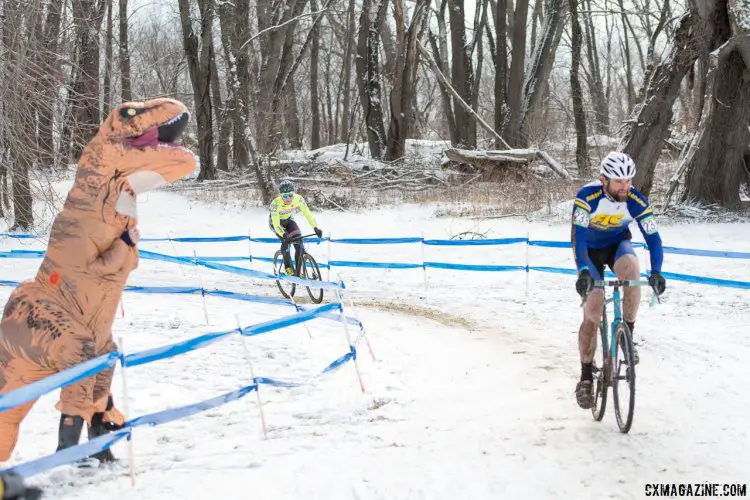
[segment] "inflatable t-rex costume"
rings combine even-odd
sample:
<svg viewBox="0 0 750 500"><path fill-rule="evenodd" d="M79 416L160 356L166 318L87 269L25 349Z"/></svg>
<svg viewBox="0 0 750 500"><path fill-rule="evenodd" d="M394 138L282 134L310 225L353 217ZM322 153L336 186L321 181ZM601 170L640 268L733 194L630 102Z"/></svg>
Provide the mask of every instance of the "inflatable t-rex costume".
<svg viewBox="0 0 750 500"><path fill-rule="evenodd" d="M138 265L138 253L133 238L137 221L136 195L181 178L195 170L195 157L178 142L190 116L183 104L171 99L156 99L151 101L123 103L100 126L97 134L85 148L79 161L74 183L52 227L47 251L35 278L18 286L9 297L0 326L0 394L14 390L80 363L116 350L111 329L127 278ZM113 406L110 390L114 367L62 389L56 408L61 412L59 449L77 444L84 420L89 423L89 439L123 423L122 416ZM0 462L9 459L17 441L20 424L36 401L0 413Z"/></svg>

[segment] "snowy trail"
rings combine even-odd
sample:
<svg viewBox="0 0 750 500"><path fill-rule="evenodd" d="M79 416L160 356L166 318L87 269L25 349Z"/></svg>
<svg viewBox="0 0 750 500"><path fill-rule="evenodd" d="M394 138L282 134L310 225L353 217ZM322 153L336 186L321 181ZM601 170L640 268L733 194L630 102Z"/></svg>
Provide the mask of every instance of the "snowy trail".
<svg viewBox="0 0 750 500"><path fill-rule="evenodd" d="M338 269L356 304L378 360L373 362L362 345L358 356L367 393L361 394L351 363L310 385L292 389L261 388L269 426L268 440L262 436L255 394L198 416L134 433L138 475L135 489L121 473L101 472L94 476L64 467L33 478L32 482L55 491L55 498L76 499L102 495L112 498L262 498L405 499L556 497L642 498L645 482L749 482L746 417L750 407L743 384L750 344L746 326L750 320L750 292L671 282L663 304L652 308L643 299L636 330L646 340L638 370L635 422L628 436L618 432L611 403L601 423L576 406L573 390L578 375L577 330L581 313L570 276L531 274L527 297L525 273L481 273L429 270L427 288L421 270ZM115 337L123 336L128 353L236 326L235 313L245 326L292 313L291 309L208 297L209 326L198 296L125 294L125 317L115 321ZM129 370L132 416L206 399L248 383L250 375L238 335L193 353ZM348 349L341 324L317 318L309 323L312 339L302 325L247 339L257 375L307 381ZM262 211L236 212L201 206L169 193L153 193L140 206L144 236L159 236L170 223L172 235L242 234L249 224L255 234L264 236ZM427 209L398 209L363 215L326 213L319 216L321 226L342 236L413 236L417 226L439 238L469 221L436 221ZM273 282L259 282L186 266L144 261L131 279L131 285L202 285L276 297L278 293ZM49 453L56 441L55 393L41 399L25 422L13 464ZM715 226L687 237L686 225L662 227L663 238L674 246L739 250L750 241L746 225ZM664 263L679 272L750 280L750 265L745 261L668 256ZM444 261L509 264L524 260L524 246L433 252ZM336 259L406 261L422 259L418 248L403 246L378 247L336 247ZM247 250L247 243L143 247L170 254L236 255ZM38 261L14 261L12 270L4 266L2 279L22 279L34 274ZM571 266L569 252L553 250L532 255L539 265ZM497 237L523 235L529 224L501 219L492 225ZM565 239L565 225L538 224L531 227L541 238ZM115 375L115 398L122 398L120 371ZM113 451L124 460L128 446L120 442ZM257 245L253 252L270 255L273 247ZM6 300L11 289L1 287L0 298ZM310 248L323 261L325 249ZM388 221L406 220L395 229Z"/></svg>

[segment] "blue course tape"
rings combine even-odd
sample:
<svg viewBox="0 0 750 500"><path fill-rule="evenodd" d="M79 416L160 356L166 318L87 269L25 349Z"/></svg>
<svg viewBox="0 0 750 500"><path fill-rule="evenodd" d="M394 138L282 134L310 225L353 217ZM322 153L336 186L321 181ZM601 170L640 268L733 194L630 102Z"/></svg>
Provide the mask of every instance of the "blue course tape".
<svg viewBox="0 0 750 500"><path fill-rule="evenodd" d="M350 352L339 358L326 367L323 371L323 374L331 372L338 369L350 360L356 360L356 350L354 346L350 346Z"/></svg>
<svg viewBox="0 0 750 500"><path fill-rule="evenodd" d="M572 245L570 241L559 241L537 240L529 240L527 244L530 246L549 247L554 248L563 248L572 249ZM647 246L643 243L639 242L632 242L632 247L640 247L644 248Z"/></svg>
<svg viewBox="0 0 750 500"><path fill-rule="evenodd" d="M424 240L420 237L404 237L402 238L338 238L330 239L330 241L334 243L353 244L392 244L415 243L419 243Z"/></svg>
<svg viewBox="0 0 750 500"><path fill-rule="evenodd" d="M553 241L533 240L529 240L528 243L529 246L552 247L553 248L572 248L572 245L570 241Z"/></svg>
<svg viewBox="0 0 750 500"><path fill-rule="evenodd" d="M13 471L26 478L62 465L77 461L109 448L118 441L131 435L133 428L146 425L154 426L185 418L239 399L257 389L257 385L253 384L208 400L176 408L166 410L138 417L125 423L125 428L109 433L86 442L60 451L33 461L19 465L1 472Z"/></svg>
<svg viewBox="0 0 750 500"><path fill-rule="evenodd" d="M132 367L181 355L209 345L231 334L240 332L239 328L229 330L209 333L180 342L127 355L123 359L123 365ZM280 318L242 328L241 333L247 336L260 334L304 322L314 318L334 309L341 310L341 305L337 303L331 303L323 306Z"/></svg>
<svg viewBox="0 0 750 500"><path fill-rule="evenodd" d="M281 244L281 239L277 237L260 237L258 238L250 238L250 241L254 242L265 243L274 243ZM304 242L306 245L314 243L317 244L326 241L330 239L326 237L320 238L309 237L304 239Z"/></svg>
<svg viewBox="0 0 750 500"><path fill-rule="evenodd" d="M737 281L733 280L697 276L666 272L660 273L667 279L672 279L677 281L681 281L701 284L716 285L714 286L744 289L750 289L750 282Z"/></svg>
<svg viewBox="0 0 750 500"><path fill-rule="evenodd" d="M422 264L402 263L378 262L341 261L330 261L329 265L333 267L349 267L372 268L406 269L423 268Z"/></svg>
<svg viewBox="0 0 750 500"><path fill-rule="evenodd" d="M135 286L126 286L124 290L130 292L152 294L197 294L201 293L202 288L188 287L181 287L171 286L157 287Z"/></svg>
<svg viewBox="0 0 750 500"><path fill-rule="evenodd" d="M437 239L429 240L424 240L424 245L451 246L474 246L497 245L513 244L518 243L523 243L528 241L527 238L503 238L501 239L468 240L441 240Z"/></svg>
<svg viewBox="0 0 750 500"><path fill-rule="evenodd" d="M173 357L190 352L209 345L239 330L235 329L230 331L208 333L185 341L136 353L130 354L124 357L123 362L123 366L132 367L156 361Z"/></svg>
<svg viewBox="0 0 750 500"><path fill-rule="evenodd" d="M98 437L81 444L67 448L53 454L0 471L0 474L12 471L20 475L25 478L41 473L56 467L74 462L88 457L96 453L107 449L122 439L131 435L131 428L124 428Z"/></svg>
<svg viewBox="0 0 750 500"><path fill-rule="evenodd" d="M228 236L224 237L188 237L166 238L143 238L139 241L157 242L161 241L184 242L229 242L244 241L249 239L249 236Z"/></svg>
<svg viewBox="0 0 750 500"><path fill-rule="evenodd" d="M0 395L0 412L13 408L21 404L34 400L47 393L91 376L115 365L119 357L119 352L112 352L84 362L44 378L38 381Z"/></svg>
<svg viewBox="0 0 750 500"><path fill-rule="evenodd" d="M249 326L241 329L242 335L249 336L257 335L278 329L298 324L309 320L321 315L326 312L343 309L340 303L331 303L322 306L289 316L284 317Z"/></svg>
<svg viewBox="0 0 750 500"><path fill-rule="evenodd" d="M743 252L720 251L691 249L675 247L669 247L665 246L662 250L666 253L687 255L725 258L740 259L750 259L750 253Z"/></svg>
<svg viewBox="0 0 750 500"><path fill-rule="evenodd" d="M139 417L129 421L125 425L132 428L146 425L151 427L170 422L176 420L189 417L198 413L221 406L225 404L239 399L257 389L257 385L253 384L221 395L213 398L196 403L184 406L161 411Z"/></svg>
<svg viewBox="0 0 750 500"><path fill-rule="evenodd" d="M0 252L0 258L17 259L37 259L43 257L45 252L40 250L12 250L10 251L6 251Z"/></svg>
<svg viewBox="0 0 750 500"><path fill-rule="evenodd" d="M268 385L285 388L291 388L300 386L301 384L290 382L282 381L274 379L263 377L256 377L254 380L255 383L259 385L261 384Z"/></svg>
<svg viewBox="0 0 750 500"><path fill-rule="evenodd" d="M434 262L425 262L425 267L443 269L461 270L470 271L502 271L525 270L526 266L514 265L491 265L457 264Z"/></svg>
<svg viewBox="0 0 750 500"><path fill-rule="evenodd" d="M139 251L141 258L181 264L186 264L199 265L207 268L258 279L271 280L275 281L280 279L316 288L331 289L344 288L341 283L313 280L287 276L277 276L267 273L229 265L208 262L193 258L188 258L176 257L144 250Z"/></svg>
<svg viewBox="0 0 750 500"><path fill-rule="evenodd" d="M38 235L18 233L0 233L0 236L11 238L20 239L47 239L50 235Z"/></svg>

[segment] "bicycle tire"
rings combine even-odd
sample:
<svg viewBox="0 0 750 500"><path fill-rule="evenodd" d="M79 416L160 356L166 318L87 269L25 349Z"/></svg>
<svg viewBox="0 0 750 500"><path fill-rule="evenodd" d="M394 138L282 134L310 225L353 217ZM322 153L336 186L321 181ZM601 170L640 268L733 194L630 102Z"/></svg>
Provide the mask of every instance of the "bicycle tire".
<svg viewBox="0 0 750 500"><path fill-rule="evenodd" d="M302 270L306 279L322 281L319 267L313 256L307 253L304 254L302 261ZM318 304L322 302L324 293L323 288L313 288L306 286L308 294L312 302ZM318 293L313 293L313 289L318 290Z"/></svg>
<svg viewBox="0 0 750 500"><path fill-rule="evenodd" d="M295 293L296 288L296 284L277 279L276 283L283 297L291 300ZM277 250L274 255L273 265L274 263L274 275L278 276L285 273L285 268L283 260L283 256L281 250ZM285 290L284 286L289 287L289 291Z"/></svg>
<svg viewBox="0 0 750 500"><path fill-rule="evenodd" d="M598 328L600 336L600 342L602 354L600 366L596 366L596 357L594 360L594 372L593 383L594 397L591 409L593 417L596 421L601 421L605 415L609 384L611 383L611 366L609 350L609 345L607 333L607 321L606 308L603 308L602 318Z"/></svg>
<svg viewBox="0 0 750 500"><path fill-rule="evenodd" d="M621 375L622 368L624 363L620 362L620 357L618 354L613 361L613 379L612 381L615 413L619 429L623 433L628 433L632 425L634 415L635 395L636 387L635 382L636 378L633 351L632 337L628 327L623 321L616 326L614 338L617 346L617 352L622 352L622 359L626 362L625 367L625 376ZM627 382L629 399L627 406L627 414L623 417L622 412L623 408L619 396L624 395L621 390L621 382Z"/></svg>

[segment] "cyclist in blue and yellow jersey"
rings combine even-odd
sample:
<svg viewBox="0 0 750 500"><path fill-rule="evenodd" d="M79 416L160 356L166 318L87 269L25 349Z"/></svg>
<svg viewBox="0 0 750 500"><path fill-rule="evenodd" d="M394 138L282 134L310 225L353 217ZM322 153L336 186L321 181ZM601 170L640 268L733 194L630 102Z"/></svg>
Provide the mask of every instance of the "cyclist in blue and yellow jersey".
<svg viewBox="0 0 750 500"><path fill-rule="evenodd" d="M580 407L587 409L591 407L593 400L593 383L592 364L596 349L598 325L601 319L604 300L604 291L602 287L594 287L594 280L603 280L605 264L622 280L640 280L639 263L630 240L632 236L628 226L635 220L649 248L651 267L649 282L659 296L665 291L665 279L660 273L663 260L662 244L652 209L647 199L631 185L636 171L634 161L626 154L619 152L610 152L600 164L600 179L584 186L578 193L574 201L571 236L578 276L575 289L583 297L587 297L583 320L579 328L579 348L581 364L581 377L576 386L576 398ZM632 333L640 300L640 287L625 287L623 293L623 318ZM638 353L634 351L635 363L638 364Z"/></svg>
<svg viewBox="0 0 750 500"><path fill-rule="evenodd" d="M318 237L322 237L323 231L318 228L314 218L303 197L295 192L295 184L290 180L282 180L279 185L280 195L272 201L270 207L269 226L282 242L281 249L283 256L286 274L292 276L294 272L289 251L290 239L300 235L300 230L292 215L302 213ZM301 254L301 242L294 243L296 260Z"/></svg>

